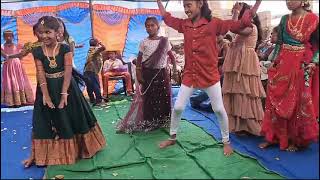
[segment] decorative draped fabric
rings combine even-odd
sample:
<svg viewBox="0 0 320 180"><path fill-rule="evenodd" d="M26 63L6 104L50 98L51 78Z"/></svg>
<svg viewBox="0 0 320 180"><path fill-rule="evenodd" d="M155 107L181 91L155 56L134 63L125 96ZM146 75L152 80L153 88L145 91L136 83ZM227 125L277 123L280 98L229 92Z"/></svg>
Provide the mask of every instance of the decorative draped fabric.
<svg viewBox="0 0 320 180"><path fill-rule="evenodd" d="M16 20L16 18L12 16L1 16L1 28L3 28L11 23Z"/></svg>
<svg viewBox="0 0 320 180"><path fill-rule="evenodd" d="M95 12L99 18L100 18L106 23L109 25L113 25L120 24L123 19L127 19L128 18L127 15L121 13L108 10L103 11L99 10L97 11L95 11Z"/></svg>
<svg viewBox="0 0 320 180"><path fill-rule="evenodd" d="M75 23L74 24L82 22L89 14L89 9L87 8L73 7L71 8L70 8L58 11L57 15L60 17L61 17L71 23Z"/></svg>
<svg viewBox="0 0 320 180"><path fill-rule="evenodd" d="M50 15L60 17L64 22L69 33L75 40L78 45L83 44L84 47L75 49L75 54L74 59L75 65L78 70L82 70L85 62L86 53L89 48L89 39L93 36L101 41L110 50L115 50L123 52L125 48L124 61L128 61L128 57L135 56L137 55L139 42L147 36L144 25L145 19L149 16L156 16L159 21L161 21L158 8L152 9L138 8L134 9L130 9L120 6L100 4L93 4L93 22L91 22L88 1L60 3L56 4L50 1L44 2L40 1L25 8L17 10L9 10L1 9L1 33L5 30L13 30L15 37L14 42L22 44L29 42L34 42L37 40L32 31L32 27L38 20L41 16ZM36 84L35 69L32 55L27 55L22 62L22 63L30 80L34 85ZM1 43L4 43L3 37L1 34ZM12 3L13 7L19 3Z"/></svg>
<svg viewBox="0 0 320 180"><path fill-rule="evenodd" d="M31 26L32 26L37 23L38 20L43 16L54 16L56 15L52 12L41 12L37 13L26 14L24 15L19 17L23 20L24 24L25 23Z"/></svg>

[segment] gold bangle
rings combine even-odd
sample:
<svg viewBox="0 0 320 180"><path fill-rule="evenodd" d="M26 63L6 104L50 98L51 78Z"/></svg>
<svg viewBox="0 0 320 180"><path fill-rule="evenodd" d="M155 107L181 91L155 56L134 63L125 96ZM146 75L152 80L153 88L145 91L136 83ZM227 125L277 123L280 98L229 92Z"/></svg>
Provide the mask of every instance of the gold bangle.
<svg viewBox="0 0 320 180"><path fill-rule="evenodd" d="M67 93L59 93L62 95L70 95Z"/></svg>
<svg viewBox="0 0 320 180"><path fill-rule="evenodd" d="M40 86L46 85L48 83L41 83Z"/></svg>

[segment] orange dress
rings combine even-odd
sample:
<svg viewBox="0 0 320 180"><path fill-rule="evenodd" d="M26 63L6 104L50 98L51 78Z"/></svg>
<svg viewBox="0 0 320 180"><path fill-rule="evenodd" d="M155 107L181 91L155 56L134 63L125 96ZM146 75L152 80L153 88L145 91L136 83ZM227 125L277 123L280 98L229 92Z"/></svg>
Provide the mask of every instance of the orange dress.
<svg viewBox="0 0 320 180"><path fill-rule="evenodd" d="M224 105L228 115L230 132L245 131L255 135L260 135L262 120L264 114L261 99L265 97L265 91L261 82L259 60L255 50L258 32L256 26L253 26L253 32L247 36L237 35L229 50L226 55L223 67L224 75L224 81L222 89Z"/></svg>

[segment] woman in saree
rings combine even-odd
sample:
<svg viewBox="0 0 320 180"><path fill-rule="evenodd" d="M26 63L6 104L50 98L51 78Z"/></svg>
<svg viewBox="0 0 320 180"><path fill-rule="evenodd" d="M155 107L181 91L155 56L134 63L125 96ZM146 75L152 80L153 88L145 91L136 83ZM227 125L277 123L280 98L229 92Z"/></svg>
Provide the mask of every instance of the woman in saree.
<svg viewBox="0 0 320 180"><path fill-rule="evenodd" d="M171 50L171 46L167 38L158 35L159 27L160 29L159 23L155 17L147 17L145 24L146 30L149 35L149 37L143 40L140 44L139 52L137 60L136 73L138 83L136 83L136 93L129 111L124 119L117 124L117 132L127 133L138 132L146 132L162 128L169 127L171 114L171 90L170 77L167 69L168 65L167 60L168 54L173 64L174 72L174 78L177 79L177 74L175 60Z"/></svg>

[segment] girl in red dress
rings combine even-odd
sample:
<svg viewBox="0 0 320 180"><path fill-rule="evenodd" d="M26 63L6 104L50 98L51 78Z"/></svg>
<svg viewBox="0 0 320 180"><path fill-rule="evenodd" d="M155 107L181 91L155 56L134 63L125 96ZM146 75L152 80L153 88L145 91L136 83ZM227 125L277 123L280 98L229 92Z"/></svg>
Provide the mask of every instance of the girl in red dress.
<svg viewBox="0 0 320 180"><path fill-rule="evenodd" d="M309 40L312 33L316 28L318 24L318 17L313 13L308 10L309 4L307 0L298 1L296 0L287 0L287 8L293 12L289 15L285 15L281 19L277 45L276 44L274 55L274 65L269 69L268 73L269 81L267 87L266 109L262 127L262 133L267 141L259 145L260 148L264 148L272 144L280 144L280 150L296 151L300 147L307 147L310 142L318 140L318 124L315 115L311 88L312 86L311 75L309 71L314 65L312 59L314 52L311 44Z"/></svg>
<svg viewBox="0 0 320 180"><path fill-rule="evenodd" d="M178 131L179 123L183 111L189 98L192 94L194 89L202 89L206 91L211 101L212 107L219 121L224 149L224 155L229 156L233 151L229 139L228 117L224 107L222 98L220 80L218 69L218 61L217 36L226 34L230 30L235 32L251 25L252 16L256 13L261 1L259 0L252 9L245 12L241 20L236 21L232 20L222 20L211 16L211 11L209 8L207 0L193 0L195 1L184 0L183 3L188 19L180 19L172 17L169 12L167 13L161 1L162 0L157 0L160 11L166 24L184 35L185 65L183 73L182 85L180 89L172 112L170 128L170 138L159 144L161 149L176 143L176 135Z"/></svg>

